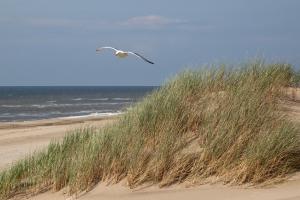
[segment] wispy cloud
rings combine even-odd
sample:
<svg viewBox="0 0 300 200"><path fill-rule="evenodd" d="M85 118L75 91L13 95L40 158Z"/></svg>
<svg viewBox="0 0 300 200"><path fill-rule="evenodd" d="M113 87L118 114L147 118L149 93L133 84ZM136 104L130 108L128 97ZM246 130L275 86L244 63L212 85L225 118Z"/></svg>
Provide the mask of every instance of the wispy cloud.
<svg viewBox="0 0 300 200"><path fill-rule="evenodd" d="M187 23L187 21L185 20L169 18L163 16L157 15L149 15L145 16L138 16L127 19L127 20L120 23L121 25L131 27L149 28L157 27L161 27L171 25L175 25Z"/></svg>
<svg viewBox="0 0 300 200"><path fill-rule="evenodd" d="M106 19L98 20L94 19L90 20L69 19L57 18L33 18L11 19L0 19L0 23L15 23L40 27L68 27L66 28L73 27L95 27L100 26L104 28L125 28L123 27L131 28L129 27L138 28L145 28L162 27L166 26L184 24L188 22L186 20L170 18L158 15L148 15L144 16L137 16L133 17L123 20L104 20Z"/></svg>
<svg viewBox="0 0 300 200"><path fill-rule="evenodd" d="M54 28L77 29L99 30L103 30L142 29L148 29L157 30L167 28L175 29L179 30L196 31L205 31L213 29L214 27L207 25L200 24L196 22L192 22L184 19L176 18L172 18L159 15L147 15L145 16L137 16L133 17L123 20L95 19L77 19L55 18L33 18L11 19L0 19L0 24L5 23L11 25L15 24L16 25L29 26L39 28Z"/></svg>

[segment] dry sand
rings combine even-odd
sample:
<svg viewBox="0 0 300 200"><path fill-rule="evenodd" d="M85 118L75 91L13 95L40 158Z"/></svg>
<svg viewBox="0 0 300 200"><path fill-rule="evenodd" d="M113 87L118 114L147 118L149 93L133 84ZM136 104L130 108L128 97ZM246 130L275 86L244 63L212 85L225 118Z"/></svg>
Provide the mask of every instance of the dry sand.
<svg viewBox="0 0 300 200"><path fill-rule="evenodd" d="M81 118L66 118L43 120L32 121L24 122L18 122L0 123L0 170L8 166L15 161L34 151L42 148L49 144L51 140L58 140L62 138L72 130L83 127L89 126L100 127L106 124L114 121L116 117L109 117L105 118L101 117L85 117Z"/></svg>
<svg viewBox="0 0 300 200"><path fill-rule="evenodd" d="M261 188L253 188L225 186L217 184L213 185L205 185L187 188L185 185L178 185L167 188L160 189L155 186L132 190L127 187L124 182L119 184L107 186L102 183L98 185L91 191L78 196L79 200L95 200L102 199L113 200L122 199L149 200L153 199L164 200L171 199L176 200L185 199L194 200L192 199L217 200L274 200L300 200L300 172L293 175L283 183ZM41 148L48 144L50 140L54 138L59 139L65 135L67 131L85 125L103 126L103 125L114 121L114 118L98 119L93 119L52 120L44 120L35 122L11 123L0 124L0 168L5 166L37 148ZM291 94L295 96L295 101L290 101L284 106L292 120L300 121L300 90L297 90ZM28 199L33 200L56 200L75 199L74 197L70 197L63 193L63 191L53 193L50 191Z"/></svg>
<svg viewBox="0 0 300 200"><path fill-rule="evenodd" d="M201 199L206 200L300 200L300 179L299 174L293 178L296 180L290 180L286 183L269 188L260 189L254 188L249 188L233 187L221 185L206 185L189 188L179 185L173 187L160 189L161 188L153 187L136 190L131 190L127 187L121 184L107 186L100 184L93 190L80 196L79 195L79 200L97 200L101 199L110 200L160 200L180 200L184 199L189 200L197 200ZM77 199L74 197L70 197L60 192L54 193L48 192L29 199L32 200L47 200L56 199L54 200Z"/></svg>

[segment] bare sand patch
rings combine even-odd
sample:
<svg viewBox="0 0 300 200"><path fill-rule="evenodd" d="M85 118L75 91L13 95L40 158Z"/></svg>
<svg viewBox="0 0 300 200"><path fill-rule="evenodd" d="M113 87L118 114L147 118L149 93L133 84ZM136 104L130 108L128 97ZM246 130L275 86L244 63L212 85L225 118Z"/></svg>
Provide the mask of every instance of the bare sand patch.
<svg viewBox="0 0 300 200"><path fill-rule="evenodd" d="M83 127L90 126L97 127L101 127L108 123L113 122L117 117L83 117L81 118L61 118L57 119L41 120L21 122L14 122L0 123L0 169L8 166L15 161L21 158L30 153L40 149L48 145L51 140L57 140L61 139L72 130Z"/></svg>

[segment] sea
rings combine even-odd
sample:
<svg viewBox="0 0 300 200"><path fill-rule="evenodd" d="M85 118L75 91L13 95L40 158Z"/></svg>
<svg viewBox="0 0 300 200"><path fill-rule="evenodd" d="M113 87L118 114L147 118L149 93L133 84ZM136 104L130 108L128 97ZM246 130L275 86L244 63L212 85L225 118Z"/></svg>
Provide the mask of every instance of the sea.
<svg viewBox="0 0 300 200"><path fill-rule="evenodd" d="M118 114L124 112L129 107L135 104L158 87L154 86L7 86L2 86L0 89L0 122L14 122L66 117L95 116L109 116Z"/></svg>

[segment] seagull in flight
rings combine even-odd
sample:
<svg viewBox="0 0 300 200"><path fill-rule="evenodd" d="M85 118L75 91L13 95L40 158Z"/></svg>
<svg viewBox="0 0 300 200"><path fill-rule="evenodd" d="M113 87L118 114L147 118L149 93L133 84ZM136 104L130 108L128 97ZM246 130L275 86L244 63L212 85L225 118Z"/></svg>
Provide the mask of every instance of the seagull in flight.
<svg viewBox="0 0 300 200"><path fill-rule="evenodd" d="M120 58L124 58L128 56L130 54L134 55L142 59L146 62L151 63L149 64L154 64L153 62L147 59L141 55L137 53L129 51L125 51L116 49L117 48L110 47L106 46L108 47L101 47L96 49L96 52L98 52L104 49L111 49L115 51L115 56L118 56Z"/></svg>

